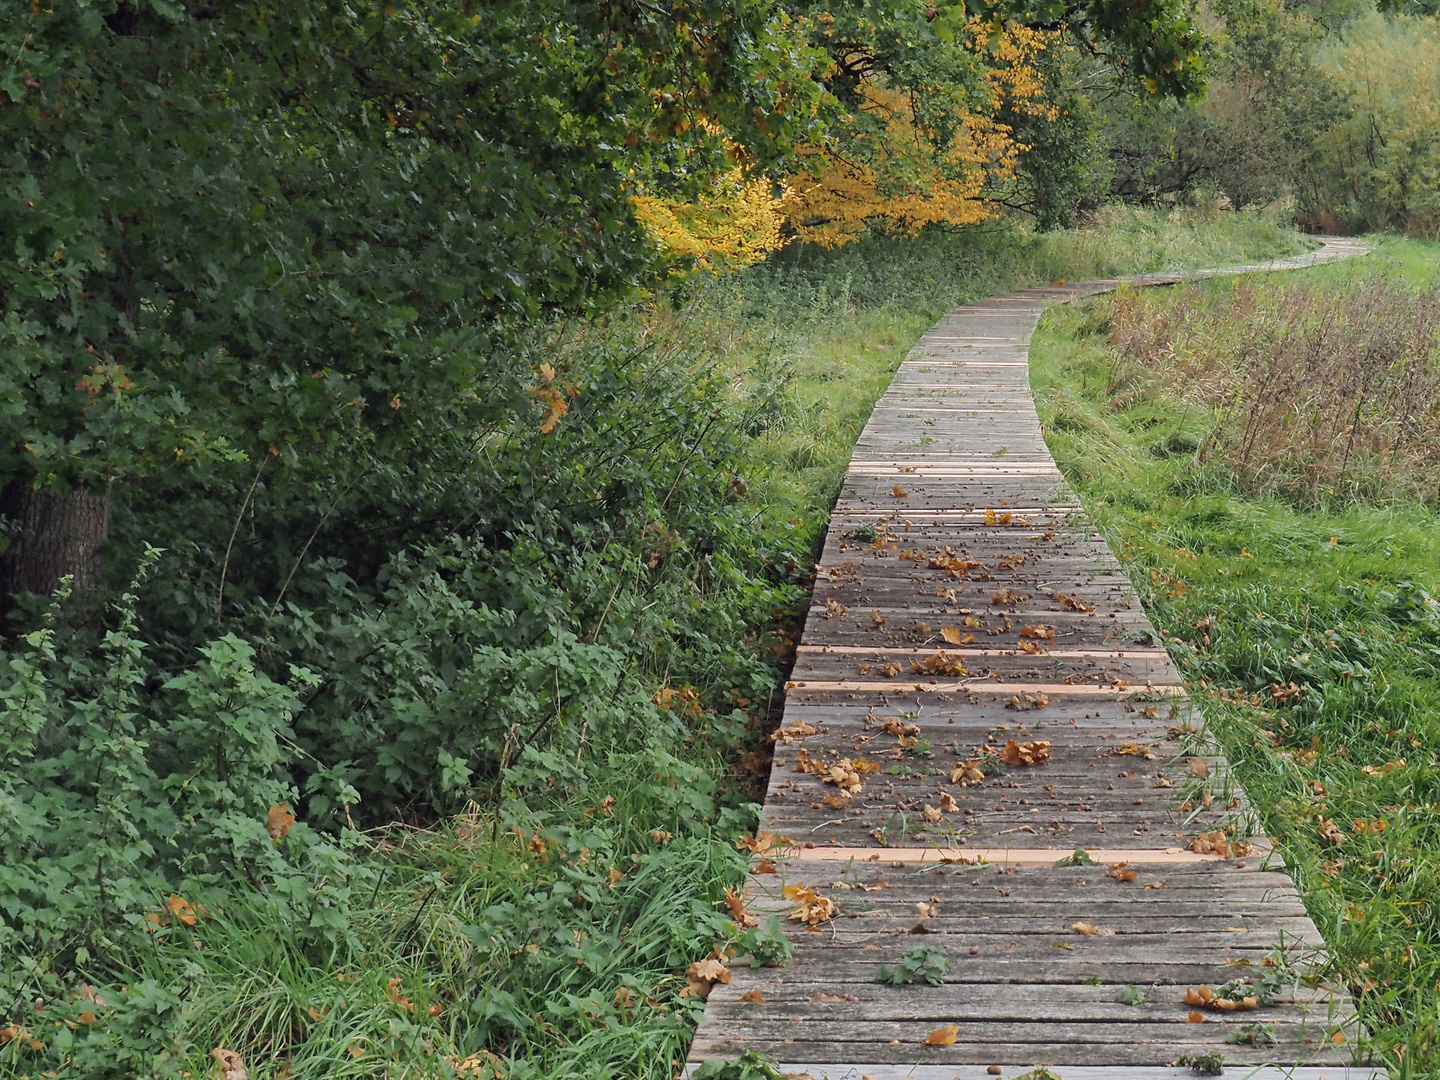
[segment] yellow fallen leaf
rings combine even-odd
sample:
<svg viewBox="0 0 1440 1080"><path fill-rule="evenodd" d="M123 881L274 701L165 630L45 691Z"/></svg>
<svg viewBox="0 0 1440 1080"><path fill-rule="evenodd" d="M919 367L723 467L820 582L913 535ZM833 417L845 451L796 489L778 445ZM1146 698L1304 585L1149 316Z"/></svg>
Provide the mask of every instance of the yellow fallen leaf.
<svg viewBox="0 0 1440 1080"><path fill-rule="evenodd" d="M745 1003L757 1004L764 1003L765 1000L761 991L757 988L746 992L740 996L740 1002Z"/></svg>
<svg viewBox="0 0 1440 1080"><path fill-rule="evenodd" d="M925 1045L936 1046L952 1045L958 1041L958 1027L953 1024L948 1024L931 1032L925 1039Z"/></svg>

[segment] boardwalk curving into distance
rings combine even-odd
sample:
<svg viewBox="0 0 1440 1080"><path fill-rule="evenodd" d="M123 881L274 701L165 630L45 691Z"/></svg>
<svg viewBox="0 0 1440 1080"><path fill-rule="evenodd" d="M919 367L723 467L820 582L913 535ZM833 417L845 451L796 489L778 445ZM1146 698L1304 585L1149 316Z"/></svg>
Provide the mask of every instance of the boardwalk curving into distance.
<svg viewBox="0 0 1440 1080"><path fill-rule="evenodd" d="M1318 963L1324 944L1217 753L1122 569L1067 487L1045 445L1028 382L1028 340L1047 305L1116 288L1112 279L1025 290L953 310L917 343L878 404L857 445L831 524L776 746L763 827L787 841L756 854L746 885L750 915L778 914L795 949L788 966L753 968L737 957L731 983L713 987L690 1064L754 1049L774 1056L787 1072L834 1080L945 1080L1018 1075L1042 1063L1065 1080L1193 1076L1180 1057L1220 1052L1229 1075L1337 1080L1385 1075L1348 1062L1359 1033L1348 993L1304 975ZM1234 1011L1184 1003L1186 991L1269 976L1281 986L1273 1003ZM940 986L880 984L875 975L920 945L942 949L949 967ZM1364 252L1358 245L1333 239L1313 254L1260 266L1128 279L1148 285L1213 274L1293 268ZM784 887L808 887L837 906L835 918L804 925ZM1143 1004L1119 1001L1127 986L1144 992Z"/></svg>

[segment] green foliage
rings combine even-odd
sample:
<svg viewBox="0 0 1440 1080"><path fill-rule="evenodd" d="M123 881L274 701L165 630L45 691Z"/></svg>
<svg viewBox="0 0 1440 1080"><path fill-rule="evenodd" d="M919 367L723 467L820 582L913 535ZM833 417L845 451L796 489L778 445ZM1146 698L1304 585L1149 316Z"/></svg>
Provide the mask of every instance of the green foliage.
<svg viewBox="0 0 1440 1080"><path fill-rule="evenodd" d="M1126 985L1119 992L1116 998L1117 1003L1135 1006L1146 1004L1147 998L1143 990L1134 985Z"/></svg>
<svg viewBox="0 0 1440 1080"><path fill-rule="evenodd" d="M1077 848L1072 854L1057 860L1054 865L1058 867L1079 866L1093 866L1097 864L1084 848Z"/></svg>
<svg viewBox="0 0 1440 1080"><path fill-rule="evenodd" d="M793 956L793 947L783 930L777 917L772 915L759 925L747 929L736 942L736 947L740 954L750 956L752 967L773 966L785 966Z"/></svg>
<svg viewBox="0 0 1440 1080"><path fill-rule="evenodd" d="M1176 1060L1176 1066L1188 1066L1194 1075L1203 1076L1218 1076L1224 1074L1224 1062L1223 1055L1217 1052L1212 1053L1183 1055Z"/></svg>
<svg viewBox="0 0 1440 1080"><path fill-rule="evenodd" d="M943 949L936 946L920 946L906 953L895 966L877 968L876 981L893 985L905 985L922 982L932 986L941 986L950 967Z"/></svg>
<svg viewBox="0 0 1440 1080"><path fill-rule="evenodd" d="M1235 1045L1244 1045L1262 1047L1274 1046L1278 1044L1278 1036L1273 1024L1258 1022L1252 1022L1243 1025L1239 1030L1229 1033L1226 1037L1226 1042Z"/></svg>
<svg viewBox="0 0 1440 1080"><path fill-rule="evenodd" d="M737 1059L730 1061L713 1060L704 1062L692 1075L697 1080L781 1080L778 1064L769 1056L746 1050Z"/></svg>

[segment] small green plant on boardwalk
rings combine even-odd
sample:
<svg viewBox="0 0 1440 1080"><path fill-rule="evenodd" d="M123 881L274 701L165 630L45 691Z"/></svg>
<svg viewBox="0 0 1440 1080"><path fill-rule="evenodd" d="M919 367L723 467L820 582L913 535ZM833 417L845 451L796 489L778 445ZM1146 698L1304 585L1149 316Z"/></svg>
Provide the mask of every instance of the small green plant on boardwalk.
<svg viewBox="0 0 1440 1080"><path fill-rule="evenodd" d="M1270 836L1276 840L1331 951L1330 976L1352 991L1380 1062L1418 1077L1440 1070L1440 922L1436 916L1440 837L1440 491L1434 482L1437 340L1415 329L1431 325L1440 245L1385 240L1369 260L1286 275L1139 293L1051 311L1035 339L1032 376L1048 441L1062 470L1126 564L1155 626ZM1299 359L1326 341L1323 370ZM1267 376L1290 388L1291 398L1272 401Z"/></svg>
<svg viewBox="0 0 1440 1080"><path fill-rule="evenodd" d="M942 948L935 946L920 946L906 953L896 965L878 968L876 975L876 981L893 985L905 985L923 982L932 986L942 985L949 970L949 963Z"/></svg>

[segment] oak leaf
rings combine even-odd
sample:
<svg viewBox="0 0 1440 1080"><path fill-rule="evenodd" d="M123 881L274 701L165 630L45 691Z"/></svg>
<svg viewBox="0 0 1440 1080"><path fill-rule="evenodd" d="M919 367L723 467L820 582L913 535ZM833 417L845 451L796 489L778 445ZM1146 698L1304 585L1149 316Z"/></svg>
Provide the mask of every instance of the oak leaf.
<svg viewBox="0 0 1440 1080"><path fill-rule="evenodd" d="M765 1002L762 992L757 988L748 991L742 994L739 999L740 1003L761 1004Z"/></svg>
<svg viewBox="0 0 1440 1080"><path fill-rule="evenodd" d="M958 1040L958 1027L953 1024L948 1024L929 1033L925 1040L925 1045L936 1046L954 1045Z"/></svg>
<svg viewBox="0 0 1440 1080"><path fill-rule="evenodd" d="M1109 876L1117 879L1123 882L1131 882L1137 880L1139 874L1125 862L1115 863L1110 865L1107 872Z"/></svg>
<svg viewBox="0 0 1440 1080"><path fill-rule="evenodd" d="M1055 636L1055 631L1053 627L1049 627L1041 624L1023 626L1019 632L1019 637L1040 640L1052 640Z"/></svg>
<svg viewBox="0 0 1440 1080"><path fill-rule="evenodd" d="M680 991L680 997L695 997L706 998L716 983L727 984L731 983L731 972L720 959L713 957L691 963L686 971L687 986Z"/></svg>
<svg viewBox="0 0 1440 1080"><path fill-rule="evenodd" d="M1012 766L1032 766L1049 759L1049 749L1052 744L1048 741L1037 740L1032 742L1018 743L1011 738L1000 756L1005 763Z"/></svg>
<svg viewBox="0 0 1440 1080"><path fill-rule="evenodd" d="M794 907L787 918L812 926L833 919L838 912L838 908L831 899L823 897L816 893L812 887L791 885L782 888L782 896L791 901Z"/></svg>

